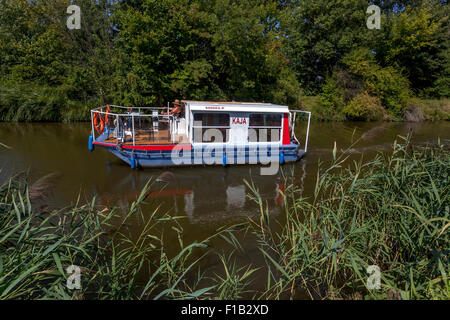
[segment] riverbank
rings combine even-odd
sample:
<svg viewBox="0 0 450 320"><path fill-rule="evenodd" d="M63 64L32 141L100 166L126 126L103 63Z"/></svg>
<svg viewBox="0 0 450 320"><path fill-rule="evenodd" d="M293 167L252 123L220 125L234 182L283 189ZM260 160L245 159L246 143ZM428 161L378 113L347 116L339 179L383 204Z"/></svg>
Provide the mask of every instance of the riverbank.
<svg viewBox="0 0 450 320"><path fill-rule="evenodd" d="M0 297L4 299L23 298L78 299L201 298L237 298L248 297L273 299L302 297L336 299L448 299L450 295L448 254L450 217L449 208L449 180L448 171L450 155L448 144L435 146L414 146L408 141L398 140L391 155L379 155L372 159L351 164L347 158L351 149L341 152L334 150L331 165L320 165L313 195L308 200L301 196L297 184L287 184L282 198L285 218L271 216L253 183L247 182L249 195L260 207L260 218L218 229L208 237L189 241L177 222L179 218L156 210L144 215L140 208L148 198L148 184L126 211L113 207L97 205L95 199L83 205L78 198L76 205L63 209L51 210L40 205L48 187L43 179L30 185L23 176L13 176L0 189L0 246L1 250ZM234 261L242 250L237 240L244 234L258 238L257 249L265 264L251 264L244 268ZM66 287L68 265L81 266L81 290L71 290ZM378 265L381 273L381 289L368 290L366 269L368 265ZM222 262L213 270L202 269L202 262L219 255ZM252 284L256 275L266 278L264 288L256 291ZM230 245L226 255L215 247L219 240ZM138 234L130 234L129 225L137 223L144 226ZM175 242L167 240L168 235L162 236L162 229L173 230ZM278 221L284 221L280 229Z"/></svg>
<svg viewBox="0 0 450 320"><path fill-rule="evenodd" d="M393 117L386 114L378 120L387 121L403 121L410 122L450 120L450 99L445 98L439 99L427 99L413 98L408 101L406 110L401 117ZM306 96L301 99L300 104L304 110L311 111L313 120L324 121L346 121L348 120L343 112L329 113L321 100L321 96ZM373 119L360 119L360 121L376 121Z"/></svg>
<svg viewBox="0 0 450 320"><path fill-rule="evenodd" d="M0 87L0 121L11 122L39 122L43 121L64 122L69 122L90 121L90 110L103 104L99 98L87 98L83 101L76 100L70 98L71 94L70 88L54 88L37 86L23 85L10 88ZM414 122L427 121L450 120L450 99L427 99L411 98L402 116L390 116L386 114L381 118L375 120L392 121L401 121ZM312 119L319 121L347 121L356 119L349 119L342 111L338 111L330 113L320 96L304 96L300 98L298 105L304 110L312 112ZM358 121L373 121L376 119L366 119L362 118Z"/></svg>
<svg viewBox="0 0 450 320"><path fill-rule="evenodd" d="M90 121L90 110L101 105L100 99L88 97L81 101L72 97L73 95L73 88L69 87L57 87L41 86L30 84L25 84L19 85L15 84L8 87L0 87L0 121L11 122L65 122Z"/></svg>

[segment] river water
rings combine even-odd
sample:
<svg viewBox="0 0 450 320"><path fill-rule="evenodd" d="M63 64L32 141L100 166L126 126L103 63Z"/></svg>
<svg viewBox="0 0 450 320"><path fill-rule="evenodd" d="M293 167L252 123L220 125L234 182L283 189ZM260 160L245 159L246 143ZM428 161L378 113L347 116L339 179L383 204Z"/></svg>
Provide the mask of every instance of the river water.
<svg viewBox="0 0 450 320"><path fill-rule="evenodd" d="M47 175L50 182L49 193L46 205L57 208L73 205L80 195L82 203L89 201L96 195L98 204L113 205L125 208L136 199L142 188L149 179L153 180L149 202L144 208L144 213L157 207L175 216L183 216L180 223L187 241L203 240L219 227L249 218L259 217L259 207L245 195L250 192L243 179L254 182L273 217L282 219L282 211L280 191L284 190L285 182L282 173L272 176L262 176L258 166L198 167L133 170L104 149L97 147L91 154L88 150L88 138L91 126L87 123L66 124L58 123L0 123L0 142L8 145L11 149L0 148L0 184L14 172L27 171L32 182ZM303 196L310 196L316 180L318 161L330 162L335 141L338 150L346 148L356 139L362 137L350 150L353 158L371 158L378 152L390 152L393 142L398 135L404 136L411 132L413 142L420 144L437 143L438 137L448 145L450 137L450 121L417 123L345 122L335 123L311 122L308 153L305 158L294 164L282 165L284 175L293 176L294 183L303 190ZM253 240L243 240L243 246L246 251L244 261L256 265L263 262ZM304 126L301 122L297 127L297 137L301 140L304 136ZM130 225L131 230L140 231L139 225Z"/></svg>

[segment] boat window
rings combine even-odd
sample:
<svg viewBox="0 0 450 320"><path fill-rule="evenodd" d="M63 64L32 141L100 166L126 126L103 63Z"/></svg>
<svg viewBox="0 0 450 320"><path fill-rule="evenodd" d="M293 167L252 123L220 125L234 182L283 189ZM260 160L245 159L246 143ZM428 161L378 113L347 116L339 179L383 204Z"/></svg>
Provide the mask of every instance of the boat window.
<svg viewBox="0 0 450 320"><path fill-rule="evenodd" d="M281 132L281 124L282 114L250 114L248 138L249 142L264 142L279 141Z"/></svg>
<svg viewBox="0 0 450 320"><path fill-rule="evenodd" d="M194 113L193 138L193 142L214 143L224 143L229 141L230 121L230 115L227 113Z"/></svg>
<svg viewBox="0 0 450 320"><path fill-rule="evenodd" d="M201 121L203 127L209 126L210 127L222 127L224 126L229 127L230 117L228 113L195 113L194 116L194 121Z"/></svg>
<svg viewBox="0 0 450 320"><path fill-rule="evenodd" d="M252 127L281 127L281 114L250 114L249 126Z"/></svg>

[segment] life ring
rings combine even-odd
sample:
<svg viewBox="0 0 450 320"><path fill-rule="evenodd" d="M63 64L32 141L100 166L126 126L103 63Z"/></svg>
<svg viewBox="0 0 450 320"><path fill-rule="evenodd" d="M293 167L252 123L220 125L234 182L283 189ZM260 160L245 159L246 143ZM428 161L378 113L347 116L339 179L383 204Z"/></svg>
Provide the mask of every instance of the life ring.
<svg viewBox="0 0 450 320"><path fill-rule="evenodd" d="M106 108L105 121L105 125L108 126L109 124L109 120L108 116L110 112L110 108L109 104Z"/></svg>
<svg viewBox="0 0 450 320"><path fill-rule="evenodd" d="M100 113L96 112L94 114L94 120L93 118L94 123L94 127L97 133L100 135L104 132L105 122Z"/></svg>

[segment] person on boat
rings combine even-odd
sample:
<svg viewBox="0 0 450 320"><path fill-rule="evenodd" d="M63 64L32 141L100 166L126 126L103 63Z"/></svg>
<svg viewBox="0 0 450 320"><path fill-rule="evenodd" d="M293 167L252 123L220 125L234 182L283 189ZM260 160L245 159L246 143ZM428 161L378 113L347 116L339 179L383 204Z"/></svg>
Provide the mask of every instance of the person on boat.
<svg viewBox="0 0 450 320"><path fill-rule="evenodd" d="M174 107L169 108L169 112L163 112L163 114L167 114L178 117L179 116L180 116L183 110L181 105L180 100L176 99L174 103L173 102Z"/></svg>

